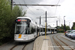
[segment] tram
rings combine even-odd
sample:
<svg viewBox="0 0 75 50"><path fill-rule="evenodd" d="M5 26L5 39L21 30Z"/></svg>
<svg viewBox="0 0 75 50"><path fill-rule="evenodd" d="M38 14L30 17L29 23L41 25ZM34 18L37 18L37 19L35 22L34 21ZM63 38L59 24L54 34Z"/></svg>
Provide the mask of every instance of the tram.
<svg viewBox="0 0 75 50"><path fill-rule="evenodd" d="M53 34L57 33L57 29L53 27L47 27L46 30L46 34ZM45 26L39 26L40 30L39 28L40 32L40 34L43 35L45 34Z"/></svg>
<svg viewBox="0 0 75 50"><path fill-rule="evenodd" d="M27 17L17 17L17 19L15 21L15 29L14 40L17 42L28 42L34 40L37 36L38 35L37 32L37 25L31 18Z"/></svg>

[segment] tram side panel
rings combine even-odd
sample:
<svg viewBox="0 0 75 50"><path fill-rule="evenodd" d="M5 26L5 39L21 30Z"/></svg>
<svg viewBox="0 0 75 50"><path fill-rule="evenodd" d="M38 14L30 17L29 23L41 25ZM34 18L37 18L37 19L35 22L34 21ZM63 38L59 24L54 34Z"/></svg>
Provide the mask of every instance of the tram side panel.
<svg viewBox="0 0 75 50"><path fill-rule="evenodd" d="M57 33L57 30L55 29L51 29L51 34L53 34Z"/></svg>

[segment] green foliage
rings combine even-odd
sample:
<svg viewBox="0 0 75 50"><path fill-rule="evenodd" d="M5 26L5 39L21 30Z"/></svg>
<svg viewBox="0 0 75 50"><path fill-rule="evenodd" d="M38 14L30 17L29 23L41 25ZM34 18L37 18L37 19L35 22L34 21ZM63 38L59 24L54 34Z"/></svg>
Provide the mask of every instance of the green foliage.
<svg viewBox="0 0 75 50"><path fill-rule="evenodd" d="M58 32L64 32L64 25L60 25L62 26L58 26L56 27ZM67 30L70 30L70 27L65 25L65 29Z"/></svg>
<svg viewBox="0 0 75 50"><path fill-rule="evenodd" d="M0 41L5 38L7 37L11 38L14 33L14 29L13 25L16 18L20 16L24 16L26 13L25 11L23 15L22 8L17 7L19 6L14 6L12 10L11 11L11 6L9 1L7 0L0 0Z"/></svg>
<svg viewBox="0 0 75 50"><path fill-rule="evenodd" d="M73 25L71 29L74 30L75 30L75 22L73 22Z"/></svg>

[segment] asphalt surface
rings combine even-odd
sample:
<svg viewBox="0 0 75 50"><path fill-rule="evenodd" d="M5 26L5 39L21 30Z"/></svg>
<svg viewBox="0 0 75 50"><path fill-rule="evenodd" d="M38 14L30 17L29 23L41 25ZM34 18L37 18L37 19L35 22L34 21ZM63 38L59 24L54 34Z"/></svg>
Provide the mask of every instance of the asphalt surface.
<svg viewBox="0 0 75 50"><path fill-rule="evenodd" d="M64 33L59 33L55 34L46 35L49 36L52 42L54 49L55 50L75 50L75 40L69 38L64 35ZM57 46L57 42L60 44L59 46L58 44ZM62 48L60 48L60 46L61 45ZM55 38L56 41L54 41ZM53 40L53 38L54 38L54 39Z"/></svg>
<svg viewBox="0 0 75 50"><path fill-rule="evenodd" d="M75 50L75 40L69 38L64 35L64 33L59 33L55 34L52 34L46 35L50 37L51 41L53 46L51 46L55 49L53 50ZM5 44L1 46L0 45L0 50L33 50L34 45L34 41L33 41L26 43L17 43L13 41L10 42ZM50 45L49 47L51 47ZM44 36L44 35L43 34L43 36Z"/></svg>

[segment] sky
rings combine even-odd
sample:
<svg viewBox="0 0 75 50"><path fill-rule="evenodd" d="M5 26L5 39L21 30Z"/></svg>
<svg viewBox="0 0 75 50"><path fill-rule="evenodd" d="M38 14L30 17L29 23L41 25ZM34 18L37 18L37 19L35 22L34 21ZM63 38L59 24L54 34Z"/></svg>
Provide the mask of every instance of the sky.
<svg viewBox="0 0 75 50"><path fill-rule="evenodd" d="M16 4L20 3L21 4L47 4L58 5L62 5L60 6L53 6L55 7L47 6L21 6L23 9L23 11L26 11L26 15L24 15L31 18L39 24L39 20L38 17L41 17L39 16L44 17L45 17L45 11L47 11L47 17L57 17L55 18L48 18L47 20L47 24L51 26L51 27L55 27L56 25L56 20L58 20L58 26L61 26L59 25L64 24L64 20L65 18L66 24L67 26L71 26L69 27L71 28L73 24L74 21L75 23L75 0L13 0ZM41 25L45 25L45 18L41 18ZM64 16L65 16L66 17L64 17Z"/></svg>

